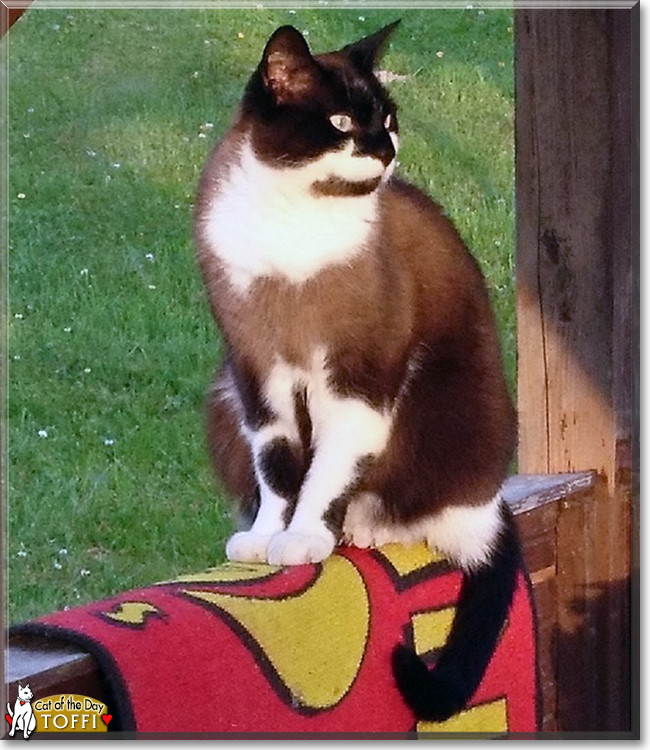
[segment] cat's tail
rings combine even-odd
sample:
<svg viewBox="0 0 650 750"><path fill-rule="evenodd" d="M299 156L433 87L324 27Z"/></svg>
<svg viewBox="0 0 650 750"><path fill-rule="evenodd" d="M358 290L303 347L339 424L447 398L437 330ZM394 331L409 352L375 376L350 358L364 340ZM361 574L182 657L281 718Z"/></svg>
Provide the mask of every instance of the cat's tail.
<svg viewBox="0 0 650 750"><path fill-rule="evenodd" d="M7 703L7 710L9 715L13 718L13 712L11 707L9 703Z"/></svg>
<svg viewBox="0 0 650 750"><path fill-rule="evenodd" d="M430 671L414 650L402 645L396 646L393 653L393 672L398 687L405 701L420 720L443 721L464 708L478 687L499 639L508 614L515 589L521 561L519 544L513 517L504 503L501 510L503 522L496 547L489 562L476 570L465 572L455 615L449 636L434 668Z"/></svg>

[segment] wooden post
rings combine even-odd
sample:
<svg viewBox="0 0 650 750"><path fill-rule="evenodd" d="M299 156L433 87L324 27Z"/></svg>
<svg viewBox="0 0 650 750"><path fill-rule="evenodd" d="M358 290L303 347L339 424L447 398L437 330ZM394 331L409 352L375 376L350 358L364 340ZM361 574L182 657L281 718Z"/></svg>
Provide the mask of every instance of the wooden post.
<svg viewBox="0 0 650 750"><path fill-rule="evenodd" d="M524 9L516 11L516 180L517 211L518 379L520 427L519 470L523 473L597 470L603 481L603 493L586 515L566 513L559 535L558 566L566 566L565 586L560 592L556 649L559 725L565 731L630 730L630 634L629 607L632 539L631 514L634 401L638 356L633 354L632 329L639 312L633 277L634 231L633 179L637 173L638 139L633 108L638 102L638 85L632 76L638 59L639 5L631 9L601 10ZM579 685L578 697L568 695Z"/></svg>

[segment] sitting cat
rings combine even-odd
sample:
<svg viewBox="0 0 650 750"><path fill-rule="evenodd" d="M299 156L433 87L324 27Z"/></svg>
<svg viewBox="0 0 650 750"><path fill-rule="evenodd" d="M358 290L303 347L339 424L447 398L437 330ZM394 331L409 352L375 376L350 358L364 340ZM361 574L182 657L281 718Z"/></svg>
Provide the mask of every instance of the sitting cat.
<svg viewBox="0 0 650 750"><path fill-rule="evenodd" d="M25 739L28 739L36 725L36 721L31 704L31 699L34 697L29 685L23 687L19 684L18 689L18 696L15 702L13 712L9 703L7 703L7 709L8 713L11 718L11 728L8 736L13 737L17 729L22 731Z"/></svg>
<svg viewBox="0 0 650 750"><path fill-rule="evenodd" d="M399 689L419 718L441 720L462 709L477 688L507 615L519 566L518 545L512 520L499 492L516 444L516 421L505 381L495 325L484 280L478 266L442 209L416 188L393 176L399 140L396 107L372 70L395 24L336 52L313 56L301 34L289 25L276 30L247 86L235 121L211 155L200 182L195 211L195 244L213 313L223 335L226 356L209 396L207 426L212 457L219 476L241 503L241 516L249 527L234 534L225 548L231 560L289 565L323 561L340 542L365 547L396 541L406 544L424 540L459 564L464 572L462 592L448 641L432 671L404 645L395 648L393 667Z"/></svg>

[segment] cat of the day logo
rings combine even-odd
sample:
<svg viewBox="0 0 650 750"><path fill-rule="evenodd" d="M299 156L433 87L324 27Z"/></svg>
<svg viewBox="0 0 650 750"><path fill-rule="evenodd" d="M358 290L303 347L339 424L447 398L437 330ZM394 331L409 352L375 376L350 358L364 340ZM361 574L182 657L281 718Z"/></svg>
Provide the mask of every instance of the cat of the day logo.
<svg viewBox="0 0 650 750"><path fill-rule="evenodd" d="M28 739L33 732L107 732L112 717L105 704L93 698L75 694L65 694L49 696L35 700L29 685L19 685L17 697L13 707L7 702L8 712L5 717L10 726L9 736L13 737L17 733Z"/></svg>

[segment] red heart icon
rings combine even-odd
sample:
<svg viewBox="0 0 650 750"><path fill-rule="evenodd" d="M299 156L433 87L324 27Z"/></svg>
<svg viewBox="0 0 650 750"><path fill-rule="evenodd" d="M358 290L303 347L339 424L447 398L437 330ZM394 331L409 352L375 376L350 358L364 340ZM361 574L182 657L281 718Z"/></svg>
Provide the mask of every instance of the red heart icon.
<svg viewBox="0 0 650 750"><path fill-rule="evenodd" d="M108 725L112 718L112 715L110 714L103 714L101 717L107 726Z"/></svg>
<svg viewBox="0 0 650 750"><path fill-rule="evenodd" d="M12 723L12 716L11 718L10 714L6 714L5 717L9 724L11 725Z"/></svg>

